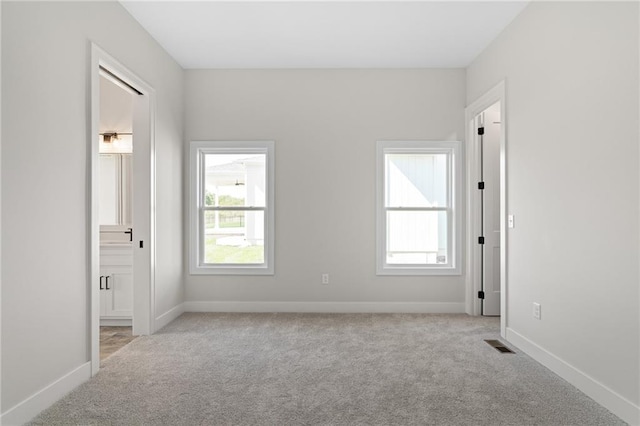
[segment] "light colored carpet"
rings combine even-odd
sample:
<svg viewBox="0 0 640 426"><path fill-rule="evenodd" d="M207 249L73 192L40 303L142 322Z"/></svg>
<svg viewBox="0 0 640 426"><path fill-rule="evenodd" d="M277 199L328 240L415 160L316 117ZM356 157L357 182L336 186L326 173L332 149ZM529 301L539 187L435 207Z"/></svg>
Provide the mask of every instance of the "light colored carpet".
<svg viewBox="0 0 640 426"><path fill-rule="evenodd" d="M182 316L155 335L138 338L106 360L99 374L37 417L32 425L581 425L623 425L622 421L524 354L503 354L483 341L498 338L499 319L470 317L463 315L379 314L201 314L189 313Z"/></svg>

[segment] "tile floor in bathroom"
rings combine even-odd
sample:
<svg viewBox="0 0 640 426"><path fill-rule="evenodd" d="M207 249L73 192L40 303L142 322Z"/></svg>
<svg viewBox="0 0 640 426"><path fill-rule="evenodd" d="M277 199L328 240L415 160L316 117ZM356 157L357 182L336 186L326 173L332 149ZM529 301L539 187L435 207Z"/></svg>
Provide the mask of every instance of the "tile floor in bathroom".
<svg viewBox="0 0 640 426"><path fill-rule="evenodd" d="M132 327L120 326L100 326L100 357L101 361L109 356L135 339L135 336L132 335Z"/></svg>

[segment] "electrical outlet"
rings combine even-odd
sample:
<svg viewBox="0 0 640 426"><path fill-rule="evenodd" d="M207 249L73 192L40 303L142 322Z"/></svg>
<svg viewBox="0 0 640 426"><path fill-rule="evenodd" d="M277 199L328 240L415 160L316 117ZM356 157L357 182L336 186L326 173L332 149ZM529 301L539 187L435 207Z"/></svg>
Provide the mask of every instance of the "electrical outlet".
<svg viewBox="0 0 640 426"><path fill-rule="evenodd" d="M322 284L325 285L329 284L329 274L322 274Z"/></svg>
<svg viewBox="0 0 640 426"><path fill-rule="evenodd" d="M536 319L540 320L541 318L541 305L538 303L534 302L533 305L533 318Z"/></svg>

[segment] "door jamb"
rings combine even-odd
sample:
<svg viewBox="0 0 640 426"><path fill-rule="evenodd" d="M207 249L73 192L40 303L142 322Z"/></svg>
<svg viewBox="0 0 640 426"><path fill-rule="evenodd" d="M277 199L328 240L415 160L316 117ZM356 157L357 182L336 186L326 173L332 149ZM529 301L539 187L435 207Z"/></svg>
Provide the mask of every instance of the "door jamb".
<svg viewBox="0 0 640 426"><path fill-rule="evenodd" d="M136 139L138 146L143 146L143 154L136 156L134 147L134 187L141 186L146 190L138 192L137 199L133 201L135 227L133 236L134 280L133 335L145 335L155 333L155 146L155 92L152 87L95 44L91 42L90 91L90 103L89 168L90 183L89 228L89 327L90 345L89 352L93 376L98 372L100 364L99 344L100 324L99 257L100 246L99 223L99 158L100 66L106 68L118 78L141 91L142 95L134 97L134 129L140 136ZM135 206L139 206L138 216L141 220L136 221ZM144 241L144 248L139 247L138 240Z"/></svg>
<svg viewBox="0 0 640 426"><path fill-rule="evenodd" d="M465 120L467 139L467 182L469 190L467 196L467 227L468 231L467 248L466 313L475 316L480 315L481 310L480 301L477 297L480 285L479 274L479 258L476 238L479 234L479 224L475 217L475 213L479 207L479 196L473 188L477 188L477 182L479 155L475 125L475 117L495 103L500 102L501 111L500 158L500 240L500 270L501 310L500 324L501 336L505 337L507 322L507 299L508 284L507 275L507 223L506 140L506 129L507 125L506 112L506 100L505 81L503 80L468 106L465 110Z"/></svg>

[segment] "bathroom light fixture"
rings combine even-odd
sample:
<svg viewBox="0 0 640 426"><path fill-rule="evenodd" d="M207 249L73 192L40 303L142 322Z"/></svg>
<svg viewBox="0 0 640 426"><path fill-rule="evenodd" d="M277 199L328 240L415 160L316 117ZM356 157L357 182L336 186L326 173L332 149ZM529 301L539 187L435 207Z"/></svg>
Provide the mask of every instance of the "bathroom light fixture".
<svg viewBox="0 0 640 426"><path fill-rule="evenodd" d="M99 134L103 136L103 139L104 143L110 143L115 141L118 140L120 135L132 135L132 133L126 133L108 132L104 132L106 133L101 133Z"/></svg>

